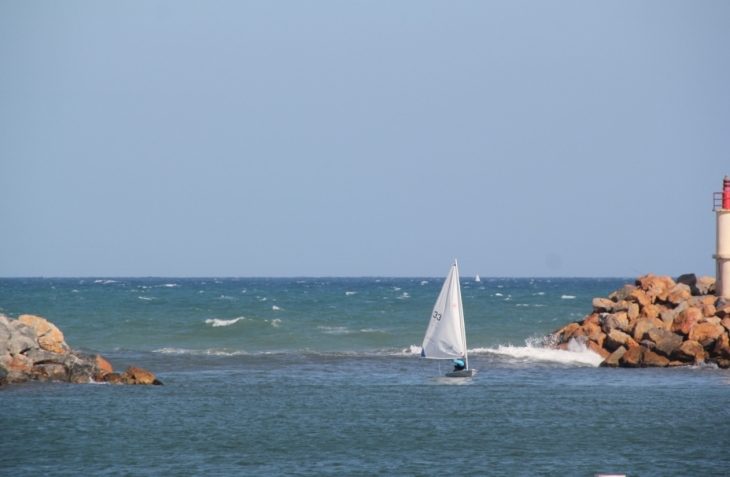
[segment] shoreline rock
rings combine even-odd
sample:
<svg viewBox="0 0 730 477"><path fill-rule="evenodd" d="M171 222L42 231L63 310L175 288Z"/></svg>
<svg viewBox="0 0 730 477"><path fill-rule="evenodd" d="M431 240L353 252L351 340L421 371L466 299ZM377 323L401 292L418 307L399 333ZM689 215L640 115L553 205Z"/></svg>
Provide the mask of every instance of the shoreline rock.
<svg viewBox="0 0 730 477"><path fill-rule="evenodd" d="M86 354L75 351L66 343L63 333L54 325L42 317L31 315L20 315L17 321L0 313L0 386L34 381L79 383L104 382L123 384L162 385L151 372L132 366L121 376L113 371L111 364L99 354ZM108 376L119 375L119 380Z"/></svg>
<svg viewBox="0 0 730 477"><path fill-rule="evenodd" d="M582 320L571 323L553 332L545 339L544 346L559 349L566 349L571 340L583 342L587 348L603 357L602 367L668 367L696 365L705 362L714 363L722 369L730 369L730 300L715 297L715 279L710 277L697 278L695 274L681 275L676 281L669 277L648 274L636 279L633 285L627 284L610 294L608 298L597 297L592 300L593 312Z"/></svg>

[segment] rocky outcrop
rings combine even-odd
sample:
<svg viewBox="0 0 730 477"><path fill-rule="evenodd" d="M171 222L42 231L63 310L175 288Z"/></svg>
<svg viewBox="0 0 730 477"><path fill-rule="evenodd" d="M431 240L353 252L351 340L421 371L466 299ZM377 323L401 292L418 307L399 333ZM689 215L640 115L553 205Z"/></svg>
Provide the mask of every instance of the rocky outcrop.
<svg viewBox="0 0 730 477"><path fill-rule="evenodd" d="M111 364L100 355L79 353L66 344L63 333L54 325L41 317L30 315L22 315L16 320L0 314L0 385L14 384L32 381L54 381L74 383L105 382L124 384L162 384L153 374L140 368L130 366L123 376L114 373ZM109 376L116 375L118 379Z"/></svg>
<svg viewBox="0 0 730 477"><path fill-rule="evenodd" d="M712 277L697 277L693 274L682 275L675 281L671 278L648 274L636 279L635 283L625 285L605 298L597 297L592 300L593 313L583 319L560 328L546 338L545 345L559 349L566 349L571 340L579 341L604 358L603 367L657 367L691 365L710 361L722 368L730 368L730 300L714 297L715 281Z"/></svg>

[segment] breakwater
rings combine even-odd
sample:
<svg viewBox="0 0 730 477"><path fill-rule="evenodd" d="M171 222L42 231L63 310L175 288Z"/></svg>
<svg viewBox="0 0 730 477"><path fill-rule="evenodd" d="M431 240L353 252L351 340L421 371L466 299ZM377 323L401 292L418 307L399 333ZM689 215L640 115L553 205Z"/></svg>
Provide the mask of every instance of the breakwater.
<svg viewBox="0 0 730 477"><path fill-rule="evenodd" d="M41 317L30 315L22 315L16 320L0 314L0 385L15 384L31 381L55 381L75 383L105 382L119 384L163 384L151 373L138 367L130 366L123 374L115 373L110 363L100 355L80 353L72 349L65 341L63 333L53 324Z"/></svg>
<svg viewBox="0 0 730 477"><path fill-rule="evenodd" d="M724 369L730 368L730 300L716 297L714 293L715 280L710 277L697 278L694 274L681 275L676 281L669 277L649 274L636 279L633 285L628 283L605 298L593 298L593 312L581 320L569 324L555 331L546 338L545 346L560 349L568 349L572 343L582 344L605 359L600 366L613 367L660 367L693 365L710 362Z"/></svg>

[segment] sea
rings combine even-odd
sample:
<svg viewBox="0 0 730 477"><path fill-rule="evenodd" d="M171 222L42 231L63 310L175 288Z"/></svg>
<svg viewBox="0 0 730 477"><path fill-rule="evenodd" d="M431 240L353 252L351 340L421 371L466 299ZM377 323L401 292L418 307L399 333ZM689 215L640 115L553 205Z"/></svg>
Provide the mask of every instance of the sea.
<svg viewBox="0 0 730 477"><path fill-rule="evenodd" d="M420 346L444 277L303 278L0 278L0 312L14 318L22 314L40 315L58 326L73 349L101 354L121 373L131 364L153 372L164 386L126 386L103 384L32 383L0 387L0 475L351 476L591 476L610 473L631 476L730 476L730 372L711 365L665 369L611 369L598 367L602 358L577 344L565 352L541 347L545 335L590 313L592 297L606 296L633 278L461 278L469 367L479 370L472 379L445 378L451 362L420 358Z"/></svg>

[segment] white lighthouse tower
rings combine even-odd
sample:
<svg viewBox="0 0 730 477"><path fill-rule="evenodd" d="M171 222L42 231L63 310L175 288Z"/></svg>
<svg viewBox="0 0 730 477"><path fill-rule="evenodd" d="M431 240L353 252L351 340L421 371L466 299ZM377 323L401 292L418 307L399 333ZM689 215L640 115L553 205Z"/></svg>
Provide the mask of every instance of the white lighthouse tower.
<svg viewBox="0 0 730 477"><path fill-rule="evenodd" d="M716 213L717 217L717 243L716 254L712 256L716 261L716 290L715 294L719 297L730 298L730 178L726 175L723 182L723 191L714 193L713 200L713 209Z"/></svg>

